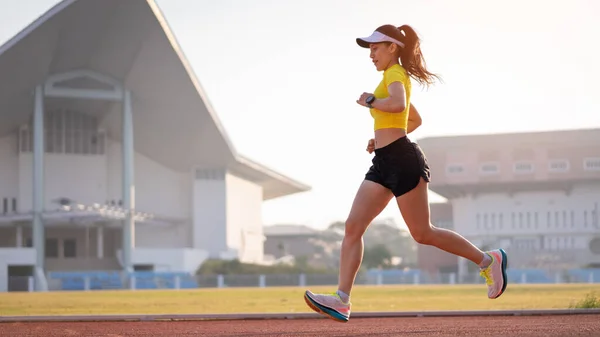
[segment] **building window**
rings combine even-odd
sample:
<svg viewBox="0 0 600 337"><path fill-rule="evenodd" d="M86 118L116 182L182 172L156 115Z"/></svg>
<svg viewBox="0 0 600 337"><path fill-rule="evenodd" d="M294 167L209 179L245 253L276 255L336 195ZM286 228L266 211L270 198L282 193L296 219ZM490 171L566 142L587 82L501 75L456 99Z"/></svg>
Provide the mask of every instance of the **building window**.
<svg viewBox="0 0 600 337"><path fill-rule="evenodd" d="M496 163L485 163L480 165L480 173L483 174L487 175L490 174L495 174L499 173L499 165Z"/></svg>
<svg viewBox="0 0 600 337"><path fill-rule="evenodd" d="M28 128L21 128L19 132L19 140L18 138L19 144L19 148L20 152L32 152L32 140Z"/></svg>
<svg viewBox="0 0 600 337"><path fill-rule="evenodd" d="M63 240L63 253L65 258L75 258L76 256L76 240L74 239L67 239Z"/></svg>
<svg viewBox="0 0 600 337"><path fill-rule="evenodd" d="M523 222L524 224L523 217L523 213L521 212L519 212L519 228L523 228Z"/></svg>
<svg viewBox="0 0 600 337"><path fill-rule="evenodd" d="M518 162L514 164L513 169L515 173L531 173L534 171L534 167L533 163L527 162Z"/></svg>
<svg viewBox="0 0 600 337"><path fill-rule="evenodd" d="M566 172L570 169L569 161L565 159L553 159L555 160L550 160L548 163L548 170L551 172Z"/></svg>
<svg viewBox="0 0 600 337"><path fill-rule="evenodd" d="M195 172L195 176L196 180L224 180L226 172L222 169L196 169Z"/></svg>
<svg viewBox="0 0 600 337"><path fill-rule="evenodd" d="M58 258L58 239L54 238L47 238L45 242L45 257L48 258Z"/></svg>
<svg viewBox="0 0 600 337"><path fill-rule="evenodd" d="M51 110L45 111L44 118L44 140L46 153L72 154L95 155L105 155L105 143L106 137L104 131L99 129L99 123L97 118L76 111L64 110ZM27 125L22 127L19 133L19 147L21 152L33 152L33 126L31 120Z"/></svg>
<svg viewBox="0 0 600 337"><path fill-rule="evenodd" d="M6 214L10 212L15 213L17 212L17 199L15 198L3 198L2 201L2 214Z"/></svg>
<svg viewBox="0 0 600 337"><path fill-rule="evenodd" d="M499 221L498 219L499 225L499 229L502 229L503 227L503 215L501 212L499 215Z"/></svg>
<svg viewBox="0 0 600 337"><path fill-rule="evenodd" d="M594 210L592 210L592 222L594 227L599 228L600 228L598 209L598 203L595 203L594 206Z"/></svg>
<svg viewBox="0 0 600 337"><path fill-rule="evenodd" d="M586 158L585 157L583 166L585 171L600 171L600 158Z"/></svg>
<svg viewBox="0 0 600 337"><path fill-rule="evenodd" d="M570 216L571 226L573 229L575 226L575 213L572 209L570 212Z"/></svg>
<svg viewBox="0 0 600 337"><path fill-rule="evenodd" d="M452 175L456 174L460 174L465 172L465 169L463 165L457 164L449 164L451 165L447 165L446 170L447 174L452 174Z"/></svg>
<svg viewBox="0 0 600 337"><path fill-rule="evenodd" d="M435 223L435 226L439 228L450 229L451 229L453 225L451 220L440 220Z"/></svg>

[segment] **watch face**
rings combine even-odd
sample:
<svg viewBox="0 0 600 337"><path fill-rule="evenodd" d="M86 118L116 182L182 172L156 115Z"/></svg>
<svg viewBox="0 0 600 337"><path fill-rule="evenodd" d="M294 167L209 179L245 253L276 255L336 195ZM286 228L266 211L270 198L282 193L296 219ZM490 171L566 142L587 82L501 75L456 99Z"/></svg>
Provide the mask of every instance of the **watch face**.
<svg viewBox="0 0 600 337"><path fill-rule="evenodd" d="M369 96L368 98L367 96L366 103L371 104L375 99L375 97L373 96Z"/></svg>

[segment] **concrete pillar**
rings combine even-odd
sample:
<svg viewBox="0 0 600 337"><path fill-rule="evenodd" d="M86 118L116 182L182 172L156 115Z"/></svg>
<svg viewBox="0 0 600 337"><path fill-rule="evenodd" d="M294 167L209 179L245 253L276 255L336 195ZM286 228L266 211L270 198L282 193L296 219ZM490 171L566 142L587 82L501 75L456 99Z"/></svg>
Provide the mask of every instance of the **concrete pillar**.
<svg viewBox="0 0 600 337"><path fill-rule="evenodd" d="M16 238L15 236L16 243L16 247L18 248L22 248L23 244L23 228L21 225L17 225L16 228Z"/></svg>
<svg viewBox="0 0 600 337"><path fill-rule="evenodd" d="M97 241L97 257L98 259L102 259L104 258L104 254L103 250L104 246L104 228L101 226L97 226L97 231L96 235Z"/></svg>
<svg viewBox="0 0 600 337"><path fill-rule="evenodd" d="M132 111L131 92L127 90L124 91L122 122L122 194L123 207L126 213L125 219L123 221L123 257L124 271L127 273L133 271L131 252L135 244L135 224L133 216L135 209L134 163L133 125L132 116Z"/></svg>
<svg viewBox="0 0 600 337"><path fill-rule="evenodd" d="M44 111L43 88L41 84L35 87L34 100L33 135L33 196L32 200L33 216L33 246L36 250L35 283L36 290L41 291L45 290L44 266L45 252L45 238L42 214L44 207L44 154L45 150L44 133Z"/></svg>

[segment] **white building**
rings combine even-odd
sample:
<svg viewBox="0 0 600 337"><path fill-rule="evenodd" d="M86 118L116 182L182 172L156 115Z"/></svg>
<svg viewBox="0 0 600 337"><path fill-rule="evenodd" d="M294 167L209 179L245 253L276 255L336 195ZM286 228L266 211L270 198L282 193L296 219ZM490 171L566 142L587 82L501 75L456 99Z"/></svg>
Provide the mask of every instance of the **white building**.
<svg viewBox="0 0 600 337"><path fill-rule="evenodd" d="M225 133L158 7L152 0L105 0L99 1L65 0L48 11L0 48L0 285L0 291L7 290L7 275L24 266L34 270L36 289L46 289L45 272L56 270L131 270L136 266L155 270L194 271L207 257L234 258L249 262L262 262L263 254L261 203L265 200L309 190L307 186L273 171L238 154Z"/></svg>
<svg viewBox="0 0 600 337"><path fill-rule="evenodd" d="M600 267L600 129L563 131L425 138L418 142L425 151L432 169L431 189L449 200L452 206L452 225L454 229L482 248L505 248L509 256L509 268L575 268L589 266ZM459 258L459 273L464 275L471 264Z"/></svg>

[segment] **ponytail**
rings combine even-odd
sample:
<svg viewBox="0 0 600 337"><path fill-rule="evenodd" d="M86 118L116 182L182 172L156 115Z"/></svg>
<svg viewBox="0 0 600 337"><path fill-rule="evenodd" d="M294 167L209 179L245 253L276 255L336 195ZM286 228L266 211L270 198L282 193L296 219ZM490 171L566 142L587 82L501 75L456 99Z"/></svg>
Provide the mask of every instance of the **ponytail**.
<svg viewBox="0 0 600 337"><path fill-rule="evenodd" d="M435 78L440 79L439 76L428 71L426 67L426 63L420 47L420 40L417 34L411 26L407 25L402 25L402 26L396 28L398 29L403 39L400 41L404 43L404 47L400 49L400 60L403 67L405 68L409 75L422 85L428 86L434 83Z"/></svg>

